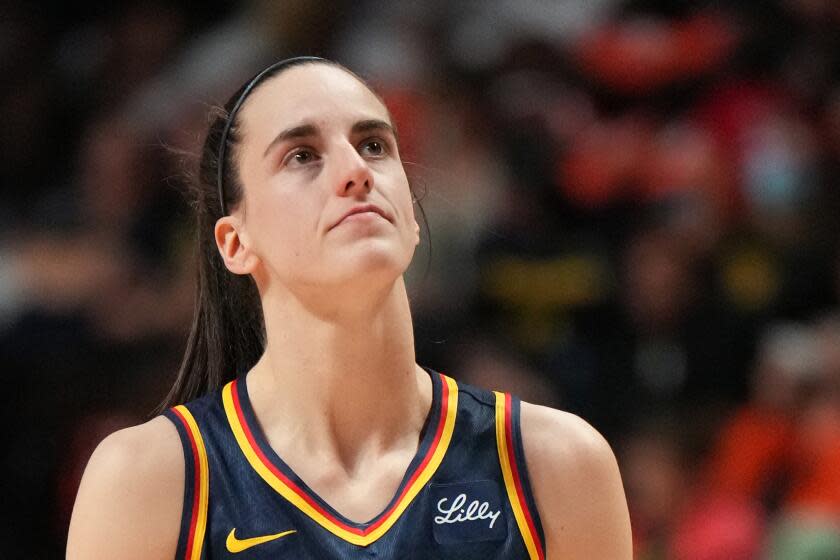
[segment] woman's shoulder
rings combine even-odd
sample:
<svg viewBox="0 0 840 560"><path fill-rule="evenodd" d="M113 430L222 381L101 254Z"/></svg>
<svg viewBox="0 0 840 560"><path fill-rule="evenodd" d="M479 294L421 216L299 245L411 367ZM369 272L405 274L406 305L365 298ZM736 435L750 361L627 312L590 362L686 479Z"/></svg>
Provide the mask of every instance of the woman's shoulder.
<svg viewBox="0 0 840 560"><path fill-rule="evenodd" d="M599 432L588 423L576 415L547 407L522 402L520 416L522 439L532 487L544 527L548 549L552 550L552 556L584 557L597 550L591 557L614 558L630 558L631 548L629 516L619 469L611 447Z"/></svg>
<svg viewBox="0 0 840 560"><path fill-rule="evenodd" d="M523 401L520 412L523 442L533 451L528 453L528 460L545 455L554 461L561 461L567 466L585 466L584 463L592 462L597 463L614 461L614 457L610 446L600 433L586 421L574 414L545 406L528 403Z"/></svg>
<svg viewBox="0 0 840 560"><path fill-rule="evenodd" d="M120 430L106 437L94 451L85 470L75 503L68 539L67 558L172 558L176 550L184 489L185 467L182 445L174 424L161 415L143 424Z"/></svg>
<svg viewBox="0 0 840 560"><path fill-rule="evenodd" d="M167 473L171 470L183 474L183 453L179 437L173 423L161 415L142 424L119 430L109 435L98 445L89 462L88 468L97 467L116 474L125 473L148 476L157 476Z"/></svg>

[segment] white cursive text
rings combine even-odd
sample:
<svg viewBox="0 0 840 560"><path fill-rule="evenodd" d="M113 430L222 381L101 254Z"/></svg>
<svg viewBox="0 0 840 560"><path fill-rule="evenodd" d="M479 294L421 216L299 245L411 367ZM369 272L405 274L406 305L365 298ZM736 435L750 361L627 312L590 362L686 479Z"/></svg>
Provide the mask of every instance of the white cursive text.
<svg viewBox="0 0 840 560"><path fill-rule="evenodd" d="M444 515L435 516L434 521L438 524L446 524L477 520L490 519L489 528L492 529L501 512L500 510L493 512L489 511L490 507L489 502L481 502L474 500L464 508L467 500L467 495L461 492L452 502L450 507L446 510L444 505L448 498L442 498L437 505L438 511Z"/></svg>

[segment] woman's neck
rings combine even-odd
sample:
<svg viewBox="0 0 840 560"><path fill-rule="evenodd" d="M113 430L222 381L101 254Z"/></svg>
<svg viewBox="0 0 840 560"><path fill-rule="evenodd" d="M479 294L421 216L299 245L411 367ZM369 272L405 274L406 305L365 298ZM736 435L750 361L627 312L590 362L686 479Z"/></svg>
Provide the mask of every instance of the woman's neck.
<svg viewBox="0 0 840 560"><path fill-rule="evenodd" d="M428 375L416 366L411 318L404 284L401 278L378 297L370 297L363 305L355 298L354 309L330 308L307 306L298 298L282 298L283 304L264 297L267 342L265 354L247 377L249 394L268 440L291 437L350 469L360 461L359 457L406 443L404 438L415 438L421 429L431 403L431 383ZM277 438L271 437L273 431L277 432Z"/></svg>

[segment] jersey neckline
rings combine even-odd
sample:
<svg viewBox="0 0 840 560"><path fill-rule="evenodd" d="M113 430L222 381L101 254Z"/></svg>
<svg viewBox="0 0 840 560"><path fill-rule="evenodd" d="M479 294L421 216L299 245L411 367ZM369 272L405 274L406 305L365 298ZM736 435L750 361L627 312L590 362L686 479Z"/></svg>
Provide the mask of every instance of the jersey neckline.
<svg viewBox="0 0 840 560"><path fill-rule="evenodd" d="M395 493L382 512L366 522L356 522L348 519L312 490L274 450L269 444L257 421L247 390L247 375L225 385L222 393L223 403L228 421L241 450L250 464L265 481L296 507L326 529L349 542L364 546L378 539L391 527L430 479L440 464L452 438L457 410L458 392L457 384L450 377L425 369L430 376L433 390L432 402L421 432L420 443Z"/></svg>

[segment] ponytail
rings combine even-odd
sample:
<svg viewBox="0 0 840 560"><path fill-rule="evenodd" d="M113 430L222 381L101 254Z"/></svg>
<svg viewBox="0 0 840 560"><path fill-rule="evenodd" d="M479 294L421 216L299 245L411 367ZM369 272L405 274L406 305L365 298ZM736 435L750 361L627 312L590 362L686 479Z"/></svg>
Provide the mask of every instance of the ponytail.
<svg viewBox="0 0 840 560"><path fill-rule="evenodd" d="M211 124L202 151L197 175L189 183L189 194L196 219L197 259L198 263L194 314L185 352L176 380L160 407L159 411L209 393L252 368L265 350L265 329L260 299L255 283L250 275L237 275L228 271L217 249L214 237L215 222L222 216L216 181L219 163L217 157L222 131L227 121L227 111L218 111ZM235 165L229 163L226 167L228 185L237 185ZM241 188L228 188L228 196L235 204L241 196ZM228 149L229 162L234 158Z"/></svg>

